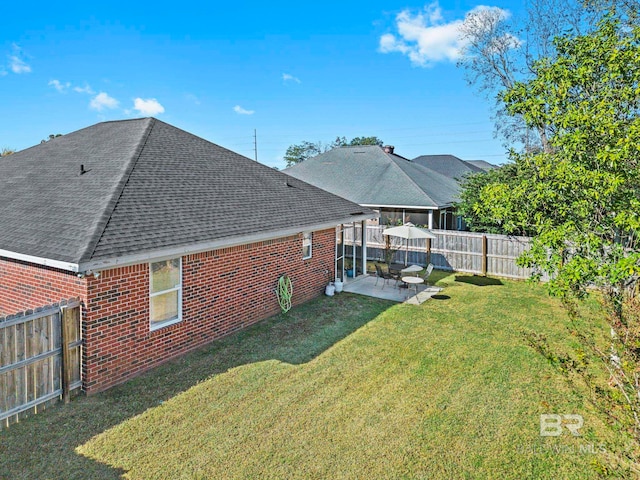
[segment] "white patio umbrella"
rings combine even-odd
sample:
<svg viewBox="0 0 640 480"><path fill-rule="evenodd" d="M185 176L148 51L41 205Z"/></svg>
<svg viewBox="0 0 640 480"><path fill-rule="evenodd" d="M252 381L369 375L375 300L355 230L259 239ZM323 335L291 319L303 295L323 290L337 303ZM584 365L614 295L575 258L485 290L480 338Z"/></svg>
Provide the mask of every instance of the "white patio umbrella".
<svg viewBox="0 0 640 480"><path fill-rule="evenodd" d="M403 225L386 229L381 233L384 235L394 236L406 239L405 266L407 265L408 255L408 241L412 239L436 239L437 237L429 231L417 227L411 223L406 223Z"/></svg>

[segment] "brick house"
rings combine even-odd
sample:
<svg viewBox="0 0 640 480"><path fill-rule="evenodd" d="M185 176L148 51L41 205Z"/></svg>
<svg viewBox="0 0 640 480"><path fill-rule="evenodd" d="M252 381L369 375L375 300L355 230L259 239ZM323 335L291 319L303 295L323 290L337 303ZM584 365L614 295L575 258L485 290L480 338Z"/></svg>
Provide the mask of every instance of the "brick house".
<svg viewBox="0 0 640 480"><path fill-rule="evenodd" d="M286 274L293 280L293 304L304 302L322 293L335 264L336 225L373 218L372 211L265 166L153 118L99 123L0 159L0 316L74 297L82 299L83 389L89 393L106 389L178 355L279 312L275 289L279 276Z"/></svg>

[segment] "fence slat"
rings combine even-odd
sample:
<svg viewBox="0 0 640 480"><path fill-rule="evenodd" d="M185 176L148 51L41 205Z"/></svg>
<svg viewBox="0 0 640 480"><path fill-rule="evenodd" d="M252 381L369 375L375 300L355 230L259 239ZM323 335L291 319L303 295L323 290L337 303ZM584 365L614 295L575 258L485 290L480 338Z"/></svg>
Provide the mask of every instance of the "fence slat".
<svg viewBox="0 0 640 480"><path fill-rule="evenodd" d="M531 269L518 267L515 262L518 256L529 247L531 241L530 237L523 237L442 230L430 230L437 236L428 243L425 239L409 240L408 245L410 263L424 265L431 263L438 269L523 279L531 277ZM368 260L380 260L384 258L385 239L382 233L386 226L368 226L366 235ZM391 236L391 247L398 250L394 256L393 261L404 263L404 251L407 247L406 240ZM344 231L345 245L354 245L353 228L348 226ZM359 230L357 229L355 244L360 245Z"/></svg>
<svg viewBox="0 0 640 480"><path fill-rule="evenodd" d="M63 384L61 377L63 348L60 307L54 306L17 314L6 318L0 318L0 424L6 426L19 420L30 412L37 413L61 396ZM67 384L69 390L81 387L80 353L82 346L80 335L80 303L73 301L64 310L69 318L70 340L66 346L72 353L68 368L71 374Z"/></svg>

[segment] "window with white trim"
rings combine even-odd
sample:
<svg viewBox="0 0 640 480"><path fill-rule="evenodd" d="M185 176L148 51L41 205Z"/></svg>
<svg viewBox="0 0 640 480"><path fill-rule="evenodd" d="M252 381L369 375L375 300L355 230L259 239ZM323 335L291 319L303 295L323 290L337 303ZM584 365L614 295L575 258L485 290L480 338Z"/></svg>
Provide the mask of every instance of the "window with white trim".
<svg viewBox="0 0 640 480"><path fill-rule="evenodd" d="M312 232L305 232L307 233L303 233L303 240L302 244L303 248L303 259L308 259L312 257Z"/></svg>
<svg viewBox="0 0 640 480"><path fill-rule="evenodd" d="M150 262L150 330L155 330L181 321L182 313L182 266L181 257L172 259L155 262Z"/></svg>

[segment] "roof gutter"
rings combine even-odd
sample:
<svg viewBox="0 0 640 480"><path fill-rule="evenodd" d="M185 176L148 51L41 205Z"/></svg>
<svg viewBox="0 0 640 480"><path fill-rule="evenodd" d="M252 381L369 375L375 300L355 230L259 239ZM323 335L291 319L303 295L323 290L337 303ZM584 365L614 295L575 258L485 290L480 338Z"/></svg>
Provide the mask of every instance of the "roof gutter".
<svg viewBox="0 0 640 480"><path fill-rule="evenodd" d="M408 209L431 210L436 210L444 208L451 206L450 204L439 206L421 206L399 205L385 205L375 204L377 205L371 204L359 204L362 206L373 208L391 208Z"/></svg>
<svg viewBox="0 0 640 480"><path fill-rule="evenodd" d="M376 213L355 215L345 218L318 224L299 226L267 232L230 237L194 244L164 248L112 258L82 262L77 267L79 272L98 271L118 267L128 266L143 263L192 254L270 240L294 235L302 232L315 231L336 227L337 225L377 218Z"/></svg>
<svg viewBox="0 0 640 480"><path fill-rule="evenodd" d="M0 249L0 257L3 257L26 262L49 267L68 271L76 273L80 271L79 265L71 262L67 262L51 259L23 254L6 250Z"/></svg>

